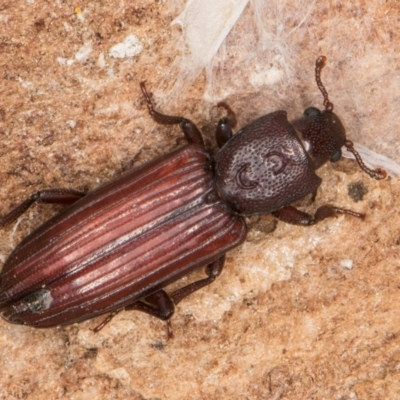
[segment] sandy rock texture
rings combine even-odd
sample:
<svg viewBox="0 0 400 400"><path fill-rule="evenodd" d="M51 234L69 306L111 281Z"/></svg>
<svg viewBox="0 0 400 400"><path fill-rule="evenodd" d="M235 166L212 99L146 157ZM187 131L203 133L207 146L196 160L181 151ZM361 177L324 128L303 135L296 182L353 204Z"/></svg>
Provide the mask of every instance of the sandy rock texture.
<svg viewBox="0 0 400 400"><path fill-rule="evenodd" d="M362 172L353 161L344 160L318 170L323 182L314 204L307 198L297 206L312 213L320 204L332 203L367 214L364 222L346 215L306 228L277 223L270 215L249 218L250 233L245 244L229 253L223 275L212 285L192 295L178 306L173 320L174 338L167 341L165 323L139 312L122 312L97 335L91 331L103 318L68 326L42 330L0 322L0 399L146 399L159 400L242 399L296 399L375 400L400 398L400 183L392 172L384 181L375 181ZM253 9L249 4L240 23L233 29L241 40L228 39L224 61L214 67L212 86L203 73L182 93L173 92L172 63L185 52L175 46L180 27L170 25L182 7L163 0L87 1L1 0L0 5L0 211L2 215L36 191L45 188L71 188L88 191L115 176L184 144L179 127L159 127L149 118L138 84L145 79L157 102L165 110L192 118L203 132L209 151L215 151L214 129L220 115L214 104L225 99L238 114L240 127L257 116L278 109L286 109L290 118L298 117L308 105L321 106L321 98L314 81L314 61L321 53L329 57L323 77L336 111L347 127L348 137L399 162L400 2L379 0L343 2L325 0L305 3L301 1L271 2L263 17L272 32L258 50L245 37L256 30L251 24ZM2 263L26 234L59 210L59 206L34 205L21 219L0 231L0 259ZM204 275L200 271L178 285Z"/></svg>

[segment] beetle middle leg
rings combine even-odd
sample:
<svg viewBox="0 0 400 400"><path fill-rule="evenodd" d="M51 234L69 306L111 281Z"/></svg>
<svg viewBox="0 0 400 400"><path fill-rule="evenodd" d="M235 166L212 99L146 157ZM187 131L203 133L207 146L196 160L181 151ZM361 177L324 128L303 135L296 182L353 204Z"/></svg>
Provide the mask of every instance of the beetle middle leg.
<svg viewBox="0 0 400 400"><path fill-rule="evenodd" d="M38 191L16 207L10 212L6 215L0 218L0 227L6 226L8 224L14 221L26 211L27 211L32 204L37 201L44 203L53 204L63 204L68 205L73 203L81 198L86 195L86 193L73 190L65 189L50 189L48 190Z"/></svg>
<svg viewBox="0 0 400 400"><path fill-rule="evenodd" d="M292 206L286 206L279 210L272 212L272 216L273 215L280 220L291 224L298 225L307 226L315 224L327 218L335 216L339 214L345 214L353 216L361 219L365 219L365 214L360 213L347 209L345 209L330 205L324 205L319 207L316 212L313 216L307 213L301 211Z"/></svg>
<svg viewBox="0 0 400 400"><path fill-rule="evenodd" d="M204 146L204 141L200 131L192 121L186 118L179 116L172 116L163 114L155 110L153 103L149 94L146 89L145 82L140 83L141 90L145 98L147 105L148 110L153 119L158 123L166 125L172 125L179 124L186 138L189 143L195 143Z"/></svg>

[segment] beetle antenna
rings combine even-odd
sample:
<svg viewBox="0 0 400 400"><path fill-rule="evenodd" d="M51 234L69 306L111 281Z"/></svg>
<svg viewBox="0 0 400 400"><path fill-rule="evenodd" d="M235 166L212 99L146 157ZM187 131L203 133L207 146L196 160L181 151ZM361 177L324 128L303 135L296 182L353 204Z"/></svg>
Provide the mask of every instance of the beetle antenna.
<svg viewBox="0 0 400 400"><path fill-rule="evenodd" d="M324 56L320 56L316 61L315 73L315 77L317 85L323 96L324 100L323 105L324 103L325 109L326 111L331 112L332 112L334 107L332 103L329 100L328 93L325 88L322 82L321 77L321 71L324 66L325 66L327 58Z"/></svg>
<svg viewBox="0 0 400 400"><path fill-rule="evenodd" d="M346 140L344 146L345 144L346 149L352 153L353 154L361 169L365 172L371 177L378 180L384 179L387 175L386 171L382 169L378 168L374 170L367 167L362 160L361 157L358 152L354 149L354 145L352 141L348 140Z"/></svg>

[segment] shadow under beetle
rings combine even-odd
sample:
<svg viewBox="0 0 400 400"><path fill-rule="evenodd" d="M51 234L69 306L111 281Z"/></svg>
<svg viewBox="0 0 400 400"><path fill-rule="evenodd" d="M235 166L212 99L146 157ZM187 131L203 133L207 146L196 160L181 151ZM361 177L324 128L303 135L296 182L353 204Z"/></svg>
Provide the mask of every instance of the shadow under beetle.
<svg viewBox="0 0 400 400"><path fill-rule="evenodd" d="M77 322L107 313L112 313L94 330L100 330L119 310L139 310L165 320L172 316L175 305L190 294L214 281L223 269L226 252L242 243L246 237L247 229L243 216L261 213L271 213L280 220L299 225L310 225L340 213L362 218L363 214L329 205L319 207L314 216L300 211L289 204L309 194L314 198L321 181L314 171L327 161L336 162L341 158L341 147L346 146L355 156L361 168L373 178L383 179L385 171L368 169L345 135L343 125L333 111L333 106L319 76L325 63L325 56L316 60L316 82L323 96L325 109L307 108L301 118L289 123L285 111L276 111L258 118L232 136L232 127L236 122L235 114L226 103L218 103L228 114L218 122L216 133L217 144L221 147L212 160L205 150L202 135L192 121L182 117L164 115L155 110L144 83L141 87L150 114L159 124L180 125L188 144L106 184L88 194L70 190L46 190L38 192L0 219L0 227L13 221L37 201L70 205L46 222L23 240L10 255L1 272L0 307L3 318L10 322L38 327L49 327ZM166 285L204 265L207 276L168 295L163 289Z"/></svg>

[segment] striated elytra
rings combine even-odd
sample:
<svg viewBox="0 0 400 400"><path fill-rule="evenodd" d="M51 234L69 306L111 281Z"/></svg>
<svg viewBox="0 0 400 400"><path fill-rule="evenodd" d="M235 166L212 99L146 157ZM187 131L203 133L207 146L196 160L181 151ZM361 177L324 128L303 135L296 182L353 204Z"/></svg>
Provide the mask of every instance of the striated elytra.
<svg viewBox="0 0 400 400"><path fill-rule="evenodd" d="M26 237L11 254L1 271L0 308L3 318L10 322L38 327L50 327L82 321L106 313L110 313L98 330L122 309L137 309L167 321L173 315L175 305L188 295L212 282L222 271L226 252L245 241L247 229L243 216L261 213L271 213L280 220L299 225L310 225L342 212L363 219L363 214L330 205L322 205L313 216L298 210L290 204L310 193L314 198L321 181L314 171L327 161L338 162L343 145L354 154L361 168L373 178L385 178L385 171L368 169L345 135L343 125L335 114L320 76L326 57L318 57L316 64L316 82L323 95L325 109L321 111L314 107L307 108L302 117L290 123L285 111L276 111L258 118L232 136L232 128L236 123L235 115L226 103L218 103L228 114L217 124L216 137L220 150L212 157L205 150L201 133L191 121L182 117L164 115L155 110L144 83L141 87L150 115L160 124L179 124L189 144L102 186L88 194L70 190L51 189L38 192L0 219L0 227L13 221L36 201L69 204L66 208ZM205 265L206 277L169 294L163 290L166 285Z"/></svg>

